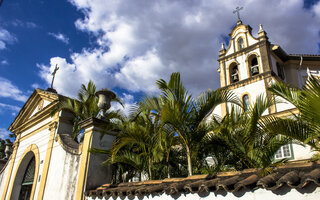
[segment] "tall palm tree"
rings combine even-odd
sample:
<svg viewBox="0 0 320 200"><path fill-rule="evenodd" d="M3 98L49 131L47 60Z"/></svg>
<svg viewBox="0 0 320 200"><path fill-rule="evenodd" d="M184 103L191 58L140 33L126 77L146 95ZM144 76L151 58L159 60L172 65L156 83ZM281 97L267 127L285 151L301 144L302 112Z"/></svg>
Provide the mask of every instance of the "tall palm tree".
<svg viewBox="0 0 320 200"><path fill-rule="evenodd" d="M112 145L111 152L111 162L114 163L119 159L119 152L124 148L128 148L138 156L147 161L147 168L149 179L153 179L152 171L153 163L161 161L163 157L163 154L160 147L160 143L158 134L160 130L159 126L152 116L150 115L150 111L144 111L135 116L134 118L126 122L121 129ZM121 154L121 158L124 159L123 154ZM132 167L133 166L137 165L132 163Z"/></svg>
<svg viewBox="0 0 320 200"><path fill-rule="evenodd" d="M318 142L320 138L320 112L319 114L320 106L320 82L318 78L311 75L306 82L306 86L302 89L289 86L282 82L278 82L267 89L272 92L272 93L284 99L288 102L294 105L299 111L299 115L294 115L290 118L286 118L274 120L274 125L269 128L277 129L280 134L286 135L296 140L300 141L309 145L316 150L320 151L320 146Z"/></svg>
<svg viewBox="0 0 320 200"><path fill-rule="evenodd" d="M284 162L286 160L282 160L275 162L274 159L274 155L280 147L292 141L286 137L279 137L278 133L269 131L266 127L270 121L269 118L263 117L263 113L276 102L271 98L267 99L262 96L258 96L254 104L248 111L244 112L243 110L233 107L230 112L220 120L214 118L212 124L212 132L208 134L206 139L210 141L215 141L215 144L219 144L223 147L227 147L234 158L237 162L233 163L234 168L241 170L247 168L258 168L267 169L268 167L277 165Z"/></svg>
<svg viewBox="0 0 320 200"><path fill-rule="evenodd" d="M145 98L140 103L140 110L147 109L152 110L158 117L163 125L167 125L172 127L179 139L179 143L186 153L188 169L188 175L192 176L192 150L191 148L193 143L198 142L196 139L205 135L200 134L203 127L202 126L211 112L218 105L225 102L231 102L238 103L234 97L230 92L221 89L214 91L208 90L196 98L192 97L183 85L179 73L173 73L170 78L169 83L162 79L157 81L157 85L161 92L161 95L157 97Z"/></svg>

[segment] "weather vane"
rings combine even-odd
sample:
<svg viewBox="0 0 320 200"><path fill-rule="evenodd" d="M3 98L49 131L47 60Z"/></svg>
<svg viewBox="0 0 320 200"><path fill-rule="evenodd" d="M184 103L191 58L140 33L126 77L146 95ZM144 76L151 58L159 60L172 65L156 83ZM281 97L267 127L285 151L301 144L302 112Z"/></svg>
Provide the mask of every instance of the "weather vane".
<svg viewBox="0 0 320 200"><path fill-rule="evenodd" d="M55 75L57 71L58 69L59 71L59 67L57 67L57 63L55 67L55 68L51 75L53 76L51 84L51 88L53 89L53 85L55 77Z"/></svg>
<svg viewBox="0 0 320 200"><path fill-rule="evenodd" d="M238 22L241 22L240 15L240 11L241 9L242 11L243 7L236 7L236 8L233 12L234 14L237 13Z"/></svg>

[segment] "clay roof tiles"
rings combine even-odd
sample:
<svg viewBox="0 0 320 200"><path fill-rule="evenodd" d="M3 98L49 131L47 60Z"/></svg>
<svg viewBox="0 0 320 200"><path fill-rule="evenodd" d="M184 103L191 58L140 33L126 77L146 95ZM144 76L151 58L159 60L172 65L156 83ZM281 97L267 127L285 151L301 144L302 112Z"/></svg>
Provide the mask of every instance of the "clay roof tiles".
<svg viewBox="0 0 320 200"><path fill-rule="evenodd" d="M101 186L94 190L86 191L87 196L104 198L115 197L124 197L133 198L136 196L140 197L148 195L160 195L164 193L174 196L190 193L196 193L200 196L205 196L209 194L209 192L230 192L235 193L240 191L245 192L263 188L267 190L276 191L285 186L291 189L302 189L306 187L310 184L314 184L316 187L320 187L320 161L310 163L293 163L273 169L273 172L265 176L260 176L258 169L251 169L242 171L230 172L223 172L213 175L197 175L185 178L177 178L160 180L156 180L140 182L135 182L116 184L106 184Z"/></svg>

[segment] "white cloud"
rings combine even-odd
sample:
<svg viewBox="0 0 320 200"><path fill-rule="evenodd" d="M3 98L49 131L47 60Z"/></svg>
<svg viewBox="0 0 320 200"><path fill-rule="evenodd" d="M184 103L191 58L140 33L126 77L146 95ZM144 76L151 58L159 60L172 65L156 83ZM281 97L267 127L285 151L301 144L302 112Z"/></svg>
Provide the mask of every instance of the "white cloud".
<svg viewBox="0 0 320 200"><path fill-rule="evenodd" d="M10 132L4 128L0 128L0 138L3 139L7 139L5 138L9 137Z"/></svg>
<svg viewBox="0 0 320 200"><path fill-rule="evenodd" d="M0 50L2 50L6 48L6 44L11 44L17 41L17 38L15 37L5 29L1 27L0 28Z"/></svg>
<svg viewBox="0 0 320 200"><path fill-rule="evenodd" d="M232 12L237 4L244 7L241 16L243 23L251 25L256 37L258 29L258 24L263 24L271 42L277 43L290 53L319 53L318 44L320 40L320 2L307 10L303 8L303 0L253 0L249 1L235 0L217 1L219 0L179 1L167 0L157 1L137 0L133 1L117 0L111 0L107 2L103 0L70 0L74 6L84 14L84 18L76 20L75 24L78 29L85 31L96 36L97 47L93 49L85 48L80 52L71 54L69 63L65 58L55 57L50 59L50 65L39 65L41 77L49 84L51 80L50 74L57 62L60 68L55 79L55 88L62 94L74 96L78 90L81 84L93 80L99 88L107 87L112 88L117 87L125 89L131 92L143 92L152 93L156 91L155 81L160 78L168 79L171 72L181 72L184 85L194 93L198 93L207 89L219 87L219 77L217 72L218 64L217 60L220 44L229 33L236 22L236 17Z"/></svg>
<svg viewBox="0 0 320 200"><path fill-rule="evenodd" d="M1 103L0 104L0 113L4 112L8 113L12 112L11 113L12 116L16 116L16 115L20 110L21 108L17 106L7 104Z"/></svg>
<svg viewBox="0 0 320 200"><path fill-rule="evenodd" d="M130 112L132 108L132 107L136 105L136 102L134 100L134 96L130 94L124 93L123 92L120 96L121 99L123 103L123 106L116 102L112 102L112 105L110 109L113 110L121 110L124 114L128 115Z"/></svg>
<svg viewBox="0 0 320 200"><path fill-rule="evenodd" d="M2 60L0 63L2 65L8 65L9 64L7 60Z"/></svg>
<svg viewBox="0 0 320 200"><path fill-rule="evenodd" d="M18 87L12 84L9 80L2 77L0 77L0 97L4 97L13 99L17 101L25 102L26 101L28 97L25 95L24 95L22 91L18 89Z"/></svg>
<svg viewBox="0 0 320 200"><path fill-rule="evenodd" d="M35 89L37 88L41 88L41 87L38 83L34 83L30 86Z"/></svg>
<svg viewBox="0 0 320 200"><path fill-rule="evenodd" d="M16 27L29 28L35 28L38 26L33 22L28 22L30 21L24 22L20 20L17 19L13 21L12 24L12 25Z"/></svg>
<svg viewBox="0 0 320 200"><path fill-rule="evenodd" d="M66 44L70 43L69 42L69 38L65 35L61 33L52 33L50 32L47 34L62 42Z"/></svg>

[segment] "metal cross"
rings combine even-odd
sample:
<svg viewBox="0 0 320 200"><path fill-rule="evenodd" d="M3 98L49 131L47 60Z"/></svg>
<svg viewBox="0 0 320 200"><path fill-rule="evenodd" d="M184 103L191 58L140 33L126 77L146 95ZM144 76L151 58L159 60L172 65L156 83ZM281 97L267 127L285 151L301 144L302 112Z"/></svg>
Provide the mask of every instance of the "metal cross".
<svg viewBox="0 0 320 200"><path fill-rule="evenodd" d="M243 7L236 7L236 8L233 12L233 13L237 13L238 20L240 20L240 14L239 13L241 9L242 11Z"/></svg>
<svg viewBox="0 0 320 200"><path fill-rule="evenodd" d="M51 75L53 76L51 84L51 88L53 89L53 84L55 76L56 73L59 68L58 66L57 68L57 63L55 67L55 68Z"/></svg>

